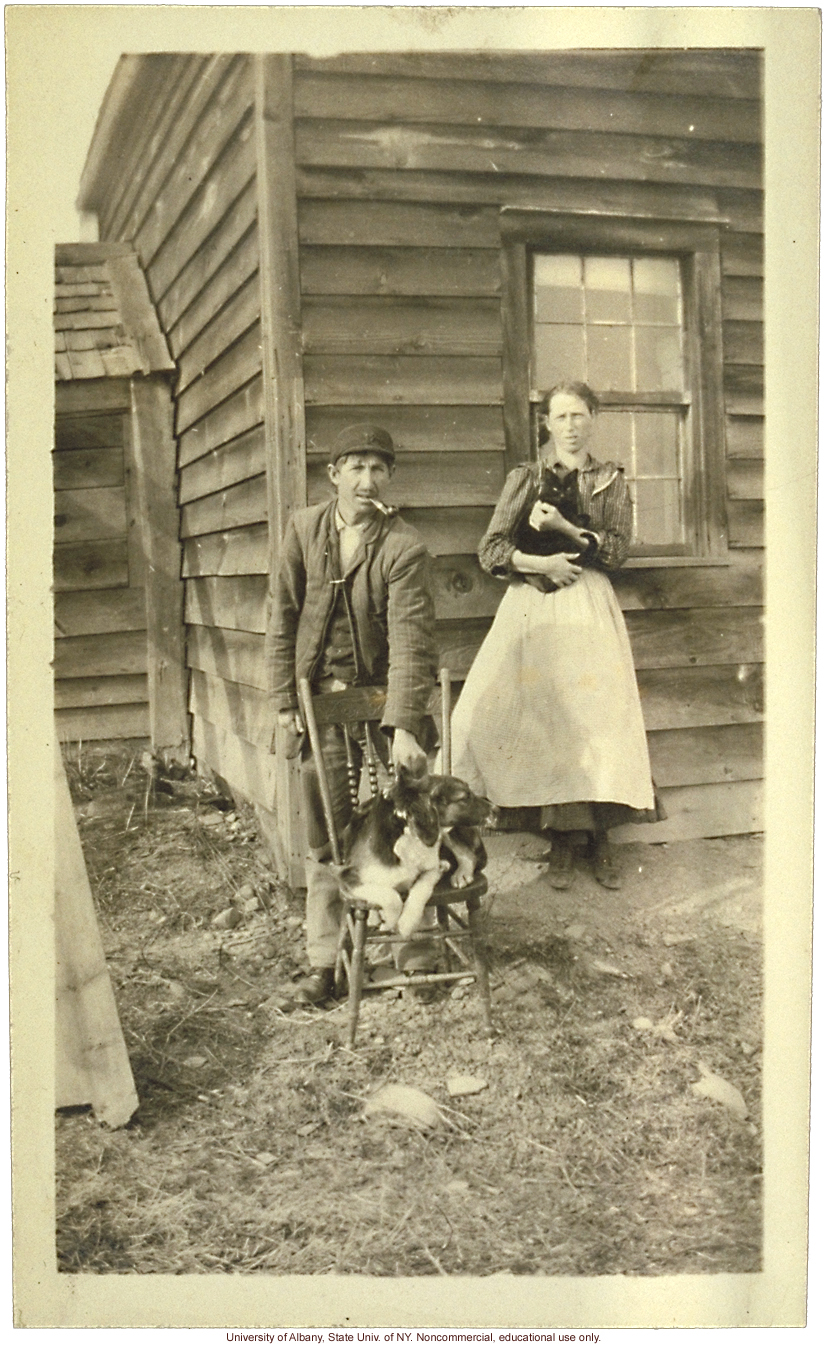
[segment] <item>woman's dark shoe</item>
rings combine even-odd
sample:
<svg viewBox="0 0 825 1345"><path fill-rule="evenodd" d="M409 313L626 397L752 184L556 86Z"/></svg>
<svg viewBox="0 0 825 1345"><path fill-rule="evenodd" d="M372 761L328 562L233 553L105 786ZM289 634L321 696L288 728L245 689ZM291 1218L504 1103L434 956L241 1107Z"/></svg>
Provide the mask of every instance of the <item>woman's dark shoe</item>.
<svg viewBox="0 0 825 1345"><path fill-rule="evenodd" d="M553 841L552 848L548 854L548 877L552 887L557 890L566 890L571 886L574 874L573 855L572 847L567 839L562 836L557 836Z"/></svg>
<svg viewBox="0 0 825 1345"><path fill-rule="evenodd" d="M299 984L293 999L299 1004L315 1005L333 997L334 993L334 969L329 967L311 969L310 973Z"/></svg>
<svg viewBox="0 0 825 1345"><path fill-rule="evenodd" d="M619 890L622 886L622 881L618 866L616 862L614 849L604 837L598 837L592 842L591 855L593 873L597 882L604 887L611 890Z"/></svg>

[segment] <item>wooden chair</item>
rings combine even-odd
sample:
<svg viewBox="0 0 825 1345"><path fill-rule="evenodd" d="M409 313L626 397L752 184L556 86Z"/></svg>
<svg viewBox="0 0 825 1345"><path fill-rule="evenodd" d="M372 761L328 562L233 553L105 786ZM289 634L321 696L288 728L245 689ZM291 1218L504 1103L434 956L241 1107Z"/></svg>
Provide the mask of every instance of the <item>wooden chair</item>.
<svg viewBox="0 0 825 1345"><path fill-rule="evenodd" d="M437 924L414 933L410 938L367 929L370 912L378 909L348 893L342 883L340 890L343 908L335 972L336 987L340 992L346 982L348 993L348 1046L354 1045L364 984L366 946L373 944L396 946L417 941L439 945L447 971L398 973L378 982L374 988L413 987L471 979L477 986L486 1034L493 1035L488 971L479 921L481 900L489 887L483 872L464 888L452 888L447 878L439 881L426 907L436 911ZM313 696L306 678L299 683L301 705L313 753L334 865L342 864L340 840L336 833L329 785L318 730L326 725L361 726L364 736L364 754L372 797L378 794L378 758L369 727L382 717L387 689L379 687L355 687ZM442 772L449 775L451 762L450 743L451 689L449 669L442 669L439 676L440 700ZM352 756L348 754L349 785L353 804L357 804L359 783Z"/></svg>

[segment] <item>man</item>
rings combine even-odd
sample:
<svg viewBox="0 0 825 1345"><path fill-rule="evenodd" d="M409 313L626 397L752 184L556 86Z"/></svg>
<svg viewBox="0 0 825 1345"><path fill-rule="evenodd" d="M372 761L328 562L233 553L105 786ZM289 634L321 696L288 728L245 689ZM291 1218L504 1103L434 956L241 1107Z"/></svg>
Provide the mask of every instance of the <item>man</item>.
<svg viewBox="0 0 825 1345"><path fill-rule="evenodd" d="M382 759L420 775L427 767L425 748L432 745L435 729L426 711L435 676L434 613L428 578L428 557L419 533L399 518L376 509L388 487L395 464L394 444L387 430L371 424L355 424L338 433L326 469L337 496L331 503L312 506L292 514L285 534L267 634L268 683L280 728L285 732L287 756L301 755L309 850L307 861L307 950L310 972L298 988L299 1003L319 1004L333 993L333 976L341 909L336 878L327 866L330 852L316 773L298 706L297 679L306 676L314 691L336 690L352 684L387 686L387 700L379 731L372 738ZM338 725L320 729L338 834L351 816L344 732ZM357 770L363 756L360 742L350 740Z"/></svg>

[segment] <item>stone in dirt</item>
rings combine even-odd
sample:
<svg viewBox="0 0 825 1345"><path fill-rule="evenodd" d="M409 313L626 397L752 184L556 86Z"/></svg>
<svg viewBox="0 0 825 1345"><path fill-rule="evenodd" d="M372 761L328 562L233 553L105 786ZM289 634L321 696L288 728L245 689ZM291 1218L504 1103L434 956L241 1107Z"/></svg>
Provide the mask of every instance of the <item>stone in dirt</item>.
<svg viewBox="0 0 825 1345"><path fill-rule="evenodd" d="M700 1080L691 1084L691 1090L695 1095L706 1097L719 1102L723 1105L741 1120L746 1120L748 1113L747 1105L741 1093L736 1087L720 1076L715 1074L700 1062L698 1066L703 1076Z"/></svg>
<svg viewBox="0 0 825 1345"><path fill-rule="evenodd" d="M401 1084L386 1084L370 1096L366 1101L364 1109L364 1117L386 1115L400 1117L420 1129L437 1129L444 1125L444 1117L437 1105L429 1095L416 1088Z"/></svg>
<svg viewBox="0 0 825 1345"><path fill-rule="evenodd" d="M465 1075L456 1075L448 1078L447 1083L448 1092L451 1097L470 1096L481 1092L488 1087L487 1081L479 1076Z"/></svg>
<svg viewBox="0 0 825 1345"><path fill-rule="evenodd" d="M229 907L215 915L212 919L211 923L214 928L219 929L230 929L235 927L242 921L243 917L240 911L235 907Z"/></svg>

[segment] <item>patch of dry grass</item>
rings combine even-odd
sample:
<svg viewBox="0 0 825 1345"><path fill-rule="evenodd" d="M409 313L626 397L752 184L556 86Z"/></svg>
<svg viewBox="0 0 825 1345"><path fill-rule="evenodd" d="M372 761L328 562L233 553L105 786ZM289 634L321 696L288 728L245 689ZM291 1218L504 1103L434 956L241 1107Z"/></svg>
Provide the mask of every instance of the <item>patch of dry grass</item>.
<svg viewBox="0 0 825 1345"><path fill-rule="evenodd" d="M90 782L74 781L84 843L141 1105L129 1129L107 1133L87 1113L58 1116L58 1258L66 1272L446 1275L755 1272L761 1263L759 1054L761 982L757 941L716 928L667 954L672 974L661 976L662 949L637 942L629 925L624 952L635 973L630 980L592 974L563 937L517 947L491 916L497 1038L486 1042L473 994L424 1004L384 995L366 1000L356 1051L342 1050L345 1008L283 1015L276 1004L302 961L301 909L276 883L243 811L212 821L206 785L183 781L165 803L155 794L142 811L146 776L115 761ZM361 1116L363 1097L386 1080L416 1085L447 1104L446 1078L455 1071L482 1074L488 1089L461 1101L459 1129L424 1133ZM742 1090L751 1114L746 1122L689 1090L700 1060ZM263 905L232 933L213 930L210 918L251 882ZM674 1043L633 1028L639 1015L674 1021Z"/></svg>

